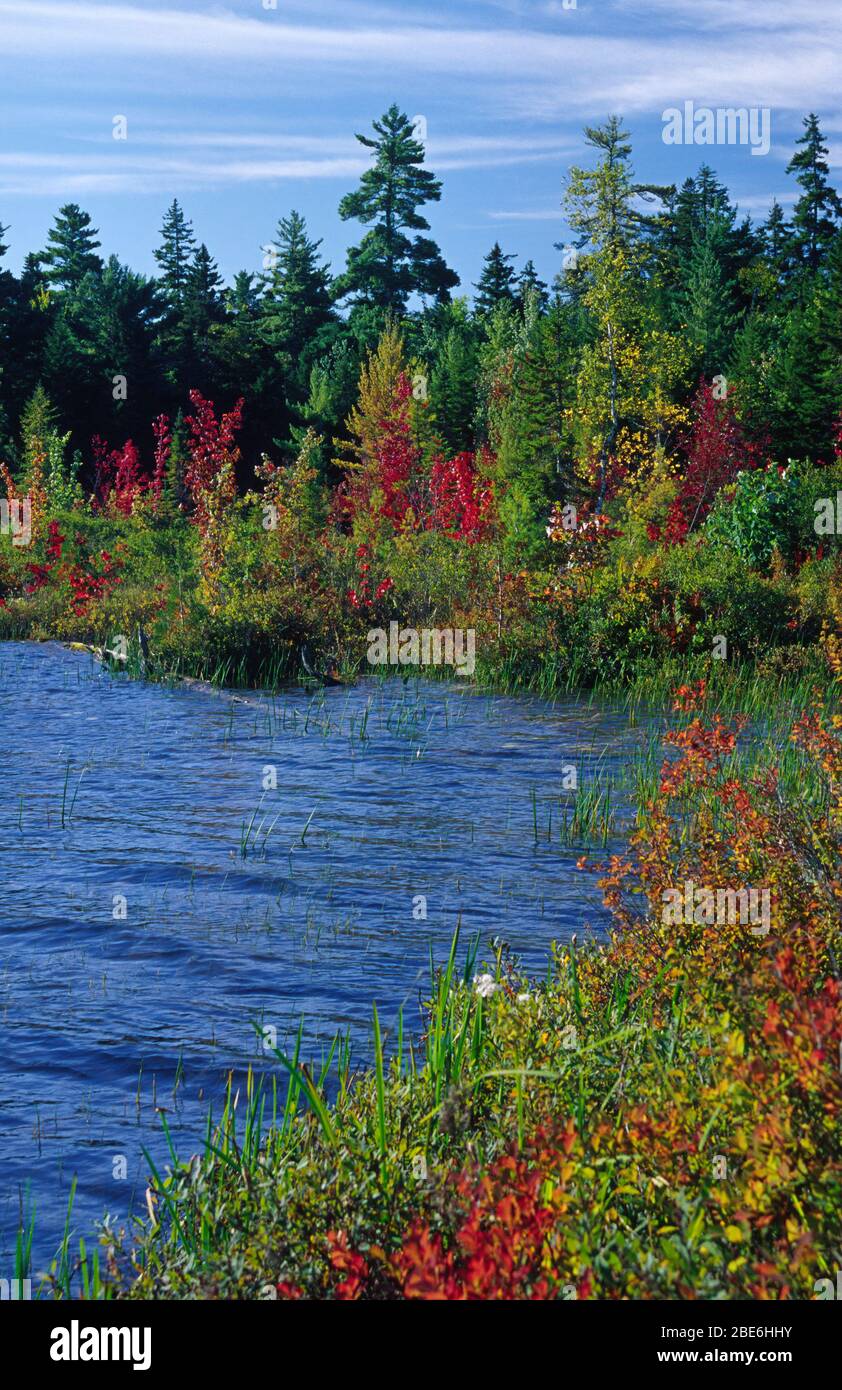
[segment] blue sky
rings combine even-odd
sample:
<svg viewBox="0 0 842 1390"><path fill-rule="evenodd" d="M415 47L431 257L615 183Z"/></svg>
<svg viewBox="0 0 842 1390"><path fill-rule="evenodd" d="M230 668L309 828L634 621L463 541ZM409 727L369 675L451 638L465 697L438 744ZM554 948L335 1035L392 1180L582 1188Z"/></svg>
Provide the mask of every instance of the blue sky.
<svg viewBox="0 0 842 1390"><path fill-rule="evenodd" d="M11 224L9 265L17 269L26 251L42 247L59 203L76 200L93 214L104 248L150 274L163 210L176 195L228 279L240 268L258 271L278 218L296 206L304 215L336 272L361 229L338 221L337 202L355 185L367 155L352 137L393 102L426 121L428 164L444 181L443 201L429 211L434 235L468 291L494 239L550 279L560 265L552 244L567 237L560 206L567 167L586 158L581 129L617 111L633 135L635 170L642 181L680 182L706 159L731 188L745 210L761 218L773 196L790 206L795 185L784 173L805 112L819 112L842 187L842 7L837 0L573 0L407 0L376 4L352 0L228 0L138 0L134 3L66 0L0 0L0 223ZM769 107L772 149L759 158L746 146L665 146L664 110L690 101L710 107ZM113 140L114 117L126 116L128 139Z"/></svg>

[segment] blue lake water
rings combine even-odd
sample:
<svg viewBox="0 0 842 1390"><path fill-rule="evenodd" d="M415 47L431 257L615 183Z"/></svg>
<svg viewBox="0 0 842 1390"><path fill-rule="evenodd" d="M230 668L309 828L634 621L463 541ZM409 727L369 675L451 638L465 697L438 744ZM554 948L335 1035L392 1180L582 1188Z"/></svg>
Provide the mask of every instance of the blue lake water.
<svg viewBox="0 0 842 1390"><path fill-rule="evenodd" d="M61 1238L72 1179L79 1180L72 1229L87 1236L104 1213L143 1212L147 1169L142 1146L166 1162L158 1107L163 1108L182 1157L199 1149L209 1107L218 1113L227 1078L279 1066L262 1049L254 1024L274 1028L283 1047L304 1020L304 1056L317 1058L337 1030L350 1030L356 1057L366 1060L372 1000L391 1029L403 1004L408 1027L415 1027L429 978L429 952L444 960L457 922L483 945L501 936L533 971L546 969L549 943L579 931L603 932L606 918L594 880L574 868L582 849L561 844L562 767L573 764L580 778L623 776L644 733L616 711L577 702L488 697L456 683L364 682L356 687L249 697L134 682L102 672L90 657L53 645L0 645L0 711L6 735L0 802L0 1277L7 1273L23 1202L36 1207L35 1269L46 1268Z"/></svg>

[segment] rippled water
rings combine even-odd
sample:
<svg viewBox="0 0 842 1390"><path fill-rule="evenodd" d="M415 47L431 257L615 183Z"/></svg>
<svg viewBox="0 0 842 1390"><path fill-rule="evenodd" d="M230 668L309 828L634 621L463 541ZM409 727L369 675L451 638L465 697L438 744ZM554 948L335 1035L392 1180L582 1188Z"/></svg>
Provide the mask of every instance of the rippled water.
<svg viewBox="0 0 842 1390"><path fill-rule="evenodd" d="M575 763L584 782L598 765L608 774L626 769L640 733L619 714L582 704L480 696L459 685L365 681L356 688L239 698L198 689L146 685L103 674L90 659L57 645L0 644L0 704L7 752L0 787L0 1276L9 1259L26 1191L36 1209L36 1269L52 1257L61 1235L72 1177L79 1177L73 1228L86 1235L101 1214L142 1210L146 1168L141 1146L165 1157L157 1107L163 1107L182 1156L197 1150L211 1103L217 1113L228 1074L273 1065L261 1051L254 1024L275 1026L282 1047L304 1018L306 1055L318 1055L325 1040L349 1028L358 1058L366 1057L372 999L390 1025L402 1003L412 1021L429 977L429 950L443 959L460 916L466 935L503 936L531 969L545 968L549 942L605 921L596 885L573 867L582 850L561 846L557 832L563 763Z"/></svg>

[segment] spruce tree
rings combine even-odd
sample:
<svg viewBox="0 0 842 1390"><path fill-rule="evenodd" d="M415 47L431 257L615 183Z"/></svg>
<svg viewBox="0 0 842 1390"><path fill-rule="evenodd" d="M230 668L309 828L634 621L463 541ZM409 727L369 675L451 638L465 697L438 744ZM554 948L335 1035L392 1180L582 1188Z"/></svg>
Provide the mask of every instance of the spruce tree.
<svg viewBox="0 0 842 1390"><path fill-rule="evenodd" d="M522 307L526 307L528 296L532 295L538 311L542 313L546 311L549 302L548 285L539 278L533 261L529 259L525 265L518 279L517 298Z"/></svg>
<svg viewBox="0 0 842 1390"><path fill-rule="evenodd" d="M205 319L220 319L222 304L220 290L223 283L216 264L204 242L198 249L189 270L185 287L184 296L185 307L195 314L200 322Z"/></svg>
<svg viewBox="0 0 842 1390"><path fill-rule="evenodd" d="M92 227L90 215L86 213L76 204L67 204L61 208L48 235L48 248L41 254L40 259L44 267L47 281L65 291L72 291L78 288L84 276L89 273L100 274L104 265L95 252L101 243L95 239L99 232Z"/></svg>
<svg viewBox="0 0 842 1390"><path fill-rule="evenodd" d="M168 309L172 310L181 305L187 289L196 248L192 225L185 217L179 202L176 198L166 213L161 230L161 245L153 254L162 272L159 278L159 284Z"/></svg>
<svg viewBox="0 0 842 1390"><path fill-rule="evenodd" d="M276 255L270 274L264 278L264 293L262 301L262 336L278 357L288 364L297 364L316 335L332 318L330 268L321 262L319 252L322 242L309 239L305 219L295 210L279 222L274 245Z"/></svg>
<svg viewBox="0 0 842 1390"><path fill-rule="evenodd" d="M440 201L441 183L424 166L425 148L415 137L412 121L393 104L381 119L373 123L376 139L357 134L358 142L375 153L374 161L362 176L358 190L343 197L338 211L343 220L355 219L370 227L359 246L349 249L346 270L336 283L337 297L355 295L355 305L372 306L387 314L402 314L412 292L446 302L459 277L447 267L435 242L419 235L412 239L407 233L429 231L429 224L419 210L427 203Z"/></svg>
<svg viewBox="0 0 842 1390"><path fill-rule="evenodd" d="M747 272L763 251L762 236L755 231L748 216L739 221L736 207L731 203L727 190L718 180L710 166L702 165L696 176L687 179L679 190L668 199L664 214L660 217L657 241L659 281L665 293L665 311L674 321L683 322L691 273L698 268L699 249L711 236L715 245L722 281L735 310L747 310L751 299Z"/></svg>
<svg viewBox="0 0 842 1390"><path fill-rule="evenodd" d="M175 338L182 351L183 387L190 389L198 388L205 394L214 392L214 364L212 330L223 323L225 312L221 293L222 277L204 242L199 246L189 270L185 286L180 323L176 330Z"/></svg>
<svg viewBox="0 0 842 1390"><path fill-rule="evenodd" d="M434 408L437 428L449 452L453 454L473 448L473 428L477 387L478 363L477 349L472 331L463 311L462 322L455 322L446 331L431 372L430 393Z"/></svg>
<svg viewBox="0 0 842 1390"><path fill-rule="evenodd" d="M515 273L510 263L516 258L513 254L503 253L500 243L496 241L484 260L480 278L475 287L477 293L474 298L475 312L480 315L488 315L502 303L514 304L516 299L515 286Z"/></svg>
<svg viewBox="0 0 842 1390"><path fill-rule="evenodd" d="M839 219L842 215L842 202L829 181L828 148L824 142L817 117L812 113L803 120L804 133L797 142L798 149L787 167L787 173L795 173L797 181L803 191L795 206L793 214L793 246L797 259L813 273L820 268L835 237Z"/></svg>
<svg viewBox="0 0 842 1390"><path fill-rule="evenodd" d="M792 231L787 222L781 205L774 199L768 217L760 229L765 260L778 286L782 285L787 278L792 268Z"/></svg>
<svg viewBox="0 0 842 1390"><path fill-rule="evenodd" d="M702 369L707 377L724 372L731 348L736 320L728 284L723 273L720 257L716 224L712 224L705 236L695 241L691 255L686 288L682 297L683 314L689 339L699 349Z"/></svg>

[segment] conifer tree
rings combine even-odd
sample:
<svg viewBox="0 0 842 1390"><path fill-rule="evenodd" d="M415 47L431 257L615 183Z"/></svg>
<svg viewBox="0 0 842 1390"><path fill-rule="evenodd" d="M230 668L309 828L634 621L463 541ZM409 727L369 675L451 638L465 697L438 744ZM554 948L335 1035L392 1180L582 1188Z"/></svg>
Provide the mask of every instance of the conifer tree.
<svg viewBox="0 0 842 1390"><path fill-rule="evenodd" d="M500 243L496 241L484 260L480 278L475 287L477 293L474 298L475 312L480 315L488 315L502 303L514 304L516 299L515 286L515 273L510 263L515 259L515 255L503 253Z"/></svg>
<svg viewBox="0 0 842 1390"><path fill-rule="evenodd" d="M424 167L425 152L408 117L393 104L381 119L372 123L376 139L357 134L357 140L375 155L373 162L362 176L359 188L342 199L338 212L343 220L355 219L370 227L359 246L349 249L346 270L336 283L337 297L354 296L354 304L372 306L387 313L402 313L412 292L446 302L459 277L447 267L435 242L419 235L412 239L407 233L429 231L429 224L419 210L427 203L441 200L441 183Z"/></svg>
<svg viewBox="0 0 842 1390"><path fill-rule="evenodd" d="M829 181L828 148L824 142L817 116L812 113L803 120L804 133L797 142L798 148L787 168L787 173L794 173L803 191L793 210L793 246L797 258L811 272L817 271L823 263L836 234L839 220L842 215L842 202Z"/></svg>
<svg viewBox="0 0 842 1390"><path fill-rule="evenodd" d="M431 373L430 394L434 405L437 428L449 451L453 454L473 448L473 428L477 387L478 361L475 337L466 313L464 301L458 300L452 307L459 312L451 316L451 326L445 330Z"/></svg>
<svg viewBox="0 0 842 1390"><path fill-rule="evenodd" d="M723 274L718 247L717 227L713 223L707 234L702 238L695 241L691 255L686 289L681 297L688 338L699 348L701 368L707 377L724 372L730 351L736 320L731 299L730 288Z"/></svg>
<svg viewBox="0 0 842 1390"><path fill-rule="evenodd" d="M99 231L92 227L90 215L86 213L76 204L67 204L61 208L48 235L48 248L41 255L40 259L44 267L47 281L65 291L76 290L85 275L91 272L97 274L101 273L103 266L102 260L95 254L101 243L96 240Z"/></svg>
<svg viewBox="0 0 842 1390"><path fill-rule="evenodd" d="M669 186L642 184L635 182L631 162L631 146L628 133L617 116L611 116L603 127L585 127L586 143L599 153L600 159L595 169L571 168L564 200L570 226L578 233L582 245L626 247L645 234L654 234L660 224L659 216L641 210L639 203L656 205L665 201L673 191Z"/></svg>
<svg viewBox="0 0 842 1390"><path fill-rule="evenodd" d="M191 267L195 258L196 245L191 223L187 220L177 199L175 199L165 215L161 231L161 244L153 254L160 268L159 284L168 309L172 311L181 305L189 283Z"/></svg>
<svg viewBox="0 0 842 1390"><path fill-rule="evenodd" d="M775 284L779 286L785 282L792 268L792 233L782 208L778 201L774 198L768 217L760 229L765 260L774 278Z"/></svg>
<svg viewBox="0 0 842 1390"><path fill-rule="evenodd" d="M538 276L533 260L529 259L525 265L518 279L517 299L523 308L526 304L527 299L530 294L534 297L534 301L539 312L545 312L549 303L548 285Z"/></svg>
<svg viewBox="0 0 842 1390"><path fill-rule="evenodd" d="M279 222L274 244L275 252L271 272L264 279L264 293L262 303L262 333L264 340L287 366L299 363L317 335L333 318L329 267L321 262L319 252L322 242L309 239L305 220L296 210Z"/></svg>

